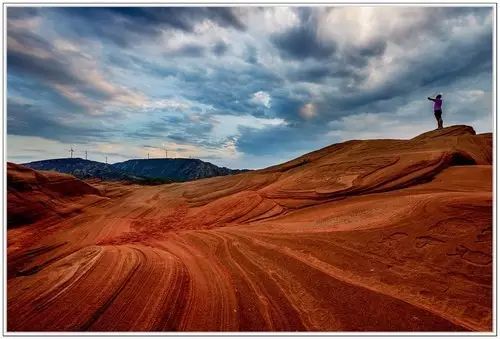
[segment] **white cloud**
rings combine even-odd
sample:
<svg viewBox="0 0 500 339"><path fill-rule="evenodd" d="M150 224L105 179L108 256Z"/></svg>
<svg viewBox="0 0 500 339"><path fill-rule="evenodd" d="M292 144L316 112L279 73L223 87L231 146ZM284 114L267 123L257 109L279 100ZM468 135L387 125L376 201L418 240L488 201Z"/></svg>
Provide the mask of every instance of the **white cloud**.
<svg viewBox="0 0 500 339"><path fill-rule="evenodd" d="M249 10L242 14L245 18L248 27L250 27L255 32L263 34L272 34L285 31L299 24L300 21L293 7L276 6L278 7L254 8L250 8Z"/></svg>
<svg viewBox="0 0 500 339"><path fill-rule="evenodd" d="M254 103L259 104L267 108L270 108L271 106L271 98L269 94L269 93L263 91L259 91L255 93L254 93L251 98L250 101Z"/></svg>
<svg viewBox="0 0 500 339"><path fill-rule="evenodd" d="M175 99L162 99L158 100L154 100L150 102L145 104L143 107L146 109L169 109L183 112L188 110L191 106L191 104L190 103L183 100Z"/></svg>
<svg viewBox="0 0 500 339"><path fill-rule="evenodd" d="M346 116L329 124L334 128L326 135L341 141L356 139L408 139L422 133L436 128L436 124L434 118L431 114L424 115L420 121L414 121L410 124L402 121L401 117L391 113L363 113L359 114Z"/></svg>
<svg viewBox="0 0 500 339"><path fill-rule="evenodd" d="M336 7L329 11L322 12L319 17L318 26L318 36L325 41L333 41L343 48L351 46L360 47L368 45L371 42L378 39L382 39L386 41L396 41L400 43L410 42L400 38L407 36L407 34L427 21L432 13L429 8L407 7L394 7L378 6L366 7L351 6L349 7ZM420 29L414 32L419 33Z"/></svg>
<svg viewBox="0 0 500 339"><path fill-rule="evenodd" d="M270 126L277 126L286 124L285 120L278 118L259 118L249 115L233 116L235 115L214 115L215 122L214 127L212 131L213 136L219 139L223 139L230 136L234 136L239 134L239 127L247 127L251 128L260 129Z"/></svg>
<svg viewBox="0 0 500 339"><path fill-rule="evenodd" d="M22 18L15 18L9 17L9 19L7 23L8 25L8 29L10 30L14 30L18 29L21 30L37 30L41 27L42 21L41 17L33 16L34 17Z"/></svg>
<svg viewBox="0 0 500 339"><path fill-rule="evenodd" d="M486 93L482 90L476 89L473 89L469 90L465 90L457 91L455 94L458 99L463 102L467 102L479 100L484 98Z"/></svg>

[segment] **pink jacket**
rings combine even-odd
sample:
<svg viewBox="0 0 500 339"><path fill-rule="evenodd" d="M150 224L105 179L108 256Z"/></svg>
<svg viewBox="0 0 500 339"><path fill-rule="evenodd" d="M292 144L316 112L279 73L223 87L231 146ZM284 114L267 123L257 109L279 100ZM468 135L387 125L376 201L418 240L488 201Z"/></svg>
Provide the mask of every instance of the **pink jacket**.
<svg viewBox="0 0 500 339"><path fill-rule="evenodd" d="M442 104L442 99L434 99L434 110L441 110Z"/></svg>

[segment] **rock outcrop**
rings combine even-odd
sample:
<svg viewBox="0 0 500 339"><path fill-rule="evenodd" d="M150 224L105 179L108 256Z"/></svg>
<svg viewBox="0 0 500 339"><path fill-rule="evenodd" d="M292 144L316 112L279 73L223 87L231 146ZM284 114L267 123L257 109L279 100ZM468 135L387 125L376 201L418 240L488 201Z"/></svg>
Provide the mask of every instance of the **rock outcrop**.
<svg viewBox="0 0 500 339"><path fill-rule="evenodd" d="M23 166L7 162L7 220L9 228L21 225L31 224L42 219L46 222L54 217L64 218L71 215L85 205L85 200L89 200L94 201L97 197L101 196L101 192L94 187L72 176L53 172L48 172L36 171Z"/></svg>

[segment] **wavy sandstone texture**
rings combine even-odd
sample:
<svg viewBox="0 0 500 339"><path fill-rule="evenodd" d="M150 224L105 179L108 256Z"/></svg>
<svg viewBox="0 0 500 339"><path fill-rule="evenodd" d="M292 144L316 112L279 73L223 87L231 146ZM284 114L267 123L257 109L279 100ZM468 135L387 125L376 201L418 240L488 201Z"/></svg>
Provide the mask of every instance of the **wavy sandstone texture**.
<svg viewBox="0 0 500 339"><path fill-rule="evenodd" d="M148 187L100 182L98 189L103 196L87 191L78 199L66 196L67 208L79 203L80 213L62 218L42 218L29 225L8 229L8 331L291 331L492 331L492 134L476 135L472 127L454 126L442 130L429 132L410 140L380 140L350 141L330 146L281 165L258 171L179 184ZM9 211L24 208L23 195L34 196L32 192L23 192L14 201L9 191ZM9 165L9 175L15 176L25 169ZM31 208L44 210L45 205L33 203Z"/></svg>

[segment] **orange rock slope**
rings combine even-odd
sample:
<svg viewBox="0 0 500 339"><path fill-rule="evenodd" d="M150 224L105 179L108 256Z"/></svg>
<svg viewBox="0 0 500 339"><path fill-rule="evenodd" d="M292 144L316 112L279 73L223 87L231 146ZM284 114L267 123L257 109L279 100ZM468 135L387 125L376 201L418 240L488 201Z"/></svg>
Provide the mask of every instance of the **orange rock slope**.
<svg viewBox="0 0 500 339"><path fill-rule="evenodd" d="M356 140L333 145L280 165L257 171L184 183L148 187L103 183L96 185L98 190L61 198L67 208L78 205L78 212L54 218L40 218L29 224L8 229L8 331L469 331L492 331L492 134L476 135L472 127L454 126L442 130L429 132L409 140ZM22 195L36 196L27 190L12 196L9 185L9 211L24 209ZM15 176L24 169L9 165L9 175ZM45 210L46 204L33 203L30 208Z"/></svg>

